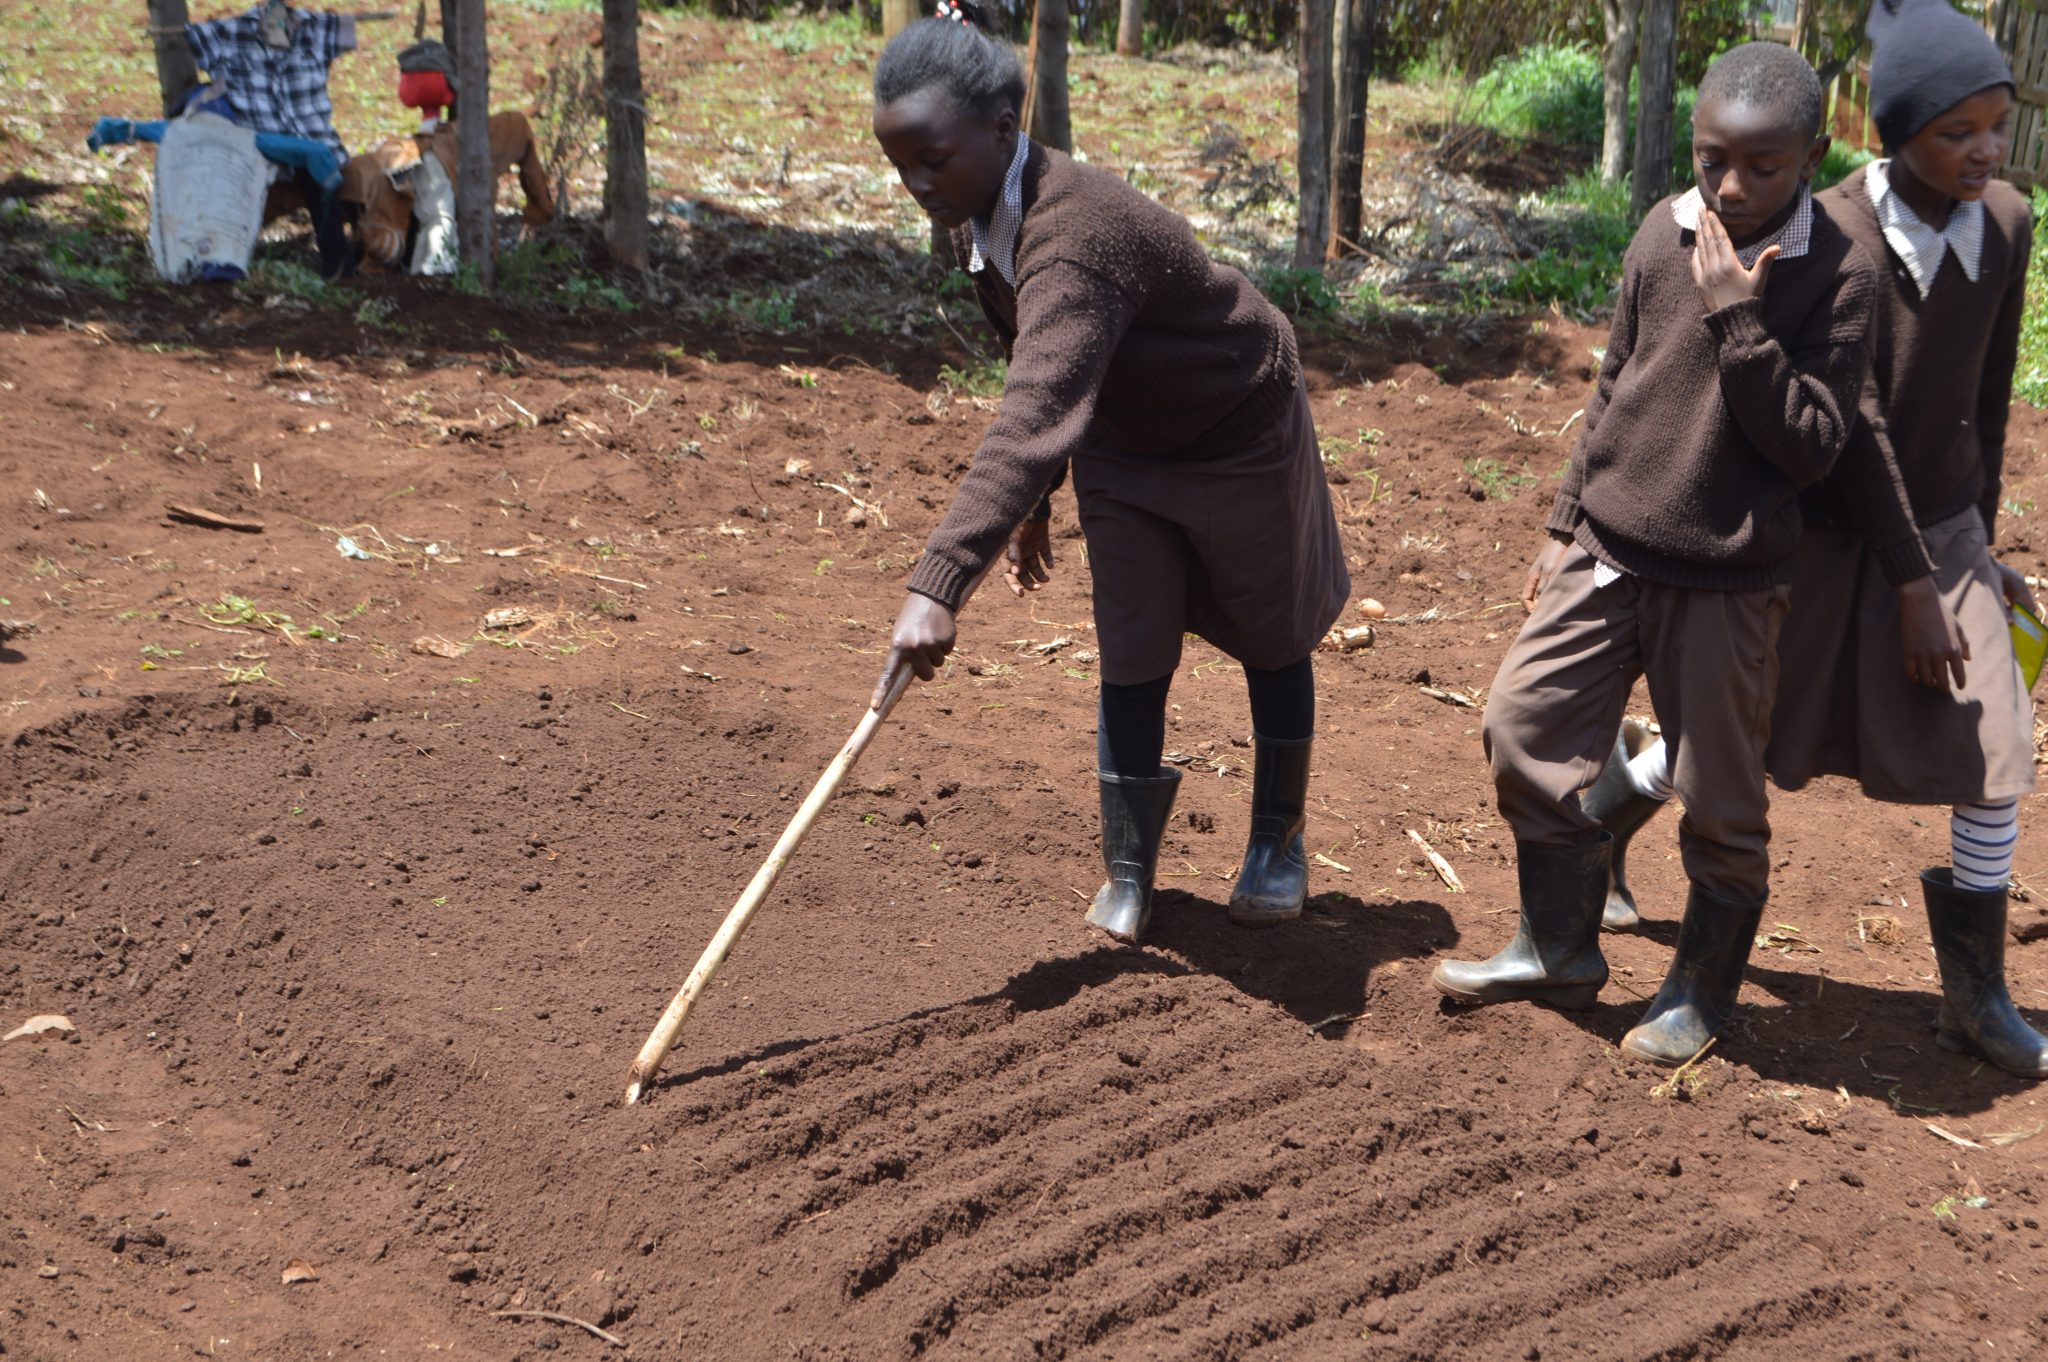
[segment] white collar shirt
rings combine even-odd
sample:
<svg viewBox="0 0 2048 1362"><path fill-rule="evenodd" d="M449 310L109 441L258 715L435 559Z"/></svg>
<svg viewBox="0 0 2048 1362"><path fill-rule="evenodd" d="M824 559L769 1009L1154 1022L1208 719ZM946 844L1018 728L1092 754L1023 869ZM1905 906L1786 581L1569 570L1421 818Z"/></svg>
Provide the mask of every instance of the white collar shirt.
<svg viewBox="0 0 2048 1362"><path fill-rule="evenodd" d="M1945 226L1938 230L1922 220L1900 195L1892 191L1887 172L1889 160L1874 161L1865 169L1866 187L1886 241L1910 273L1923 300L1931 293L1946 253L1953 252L1966 278L1974 284L1980 277L1984 232L1984 207L1981 201L1958 201L1952 207Z"/></svg>
<svg viewBox="0 0 2048 1362"><path fill-rule="evenodd" d="M1006 283L1015 288L1015 251L1022 215L1022 176L1031 144L1027 135L1019 130L1016 148L995 207L987 218L977 216L970 221L973 242L968 270L977 273L991 264Z"/></svg>

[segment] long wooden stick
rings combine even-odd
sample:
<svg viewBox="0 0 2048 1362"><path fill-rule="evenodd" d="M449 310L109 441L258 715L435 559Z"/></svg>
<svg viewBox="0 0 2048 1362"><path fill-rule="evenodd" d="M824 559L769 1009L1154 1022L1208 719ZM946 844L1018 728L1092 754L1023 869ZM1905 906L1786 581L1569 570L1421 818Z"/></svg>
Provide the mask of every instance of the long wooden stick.
<svg viewBox="0 0 2048 1362"><path fill-rule="evenodd" d="M639 1052L631 1068L625 1096L626 1105L635 1104L668 1053L690 1011L766 899L779 876L912 679L912 668L900 667L878 707L870 709L812 789L670 1003Z"/></svg>

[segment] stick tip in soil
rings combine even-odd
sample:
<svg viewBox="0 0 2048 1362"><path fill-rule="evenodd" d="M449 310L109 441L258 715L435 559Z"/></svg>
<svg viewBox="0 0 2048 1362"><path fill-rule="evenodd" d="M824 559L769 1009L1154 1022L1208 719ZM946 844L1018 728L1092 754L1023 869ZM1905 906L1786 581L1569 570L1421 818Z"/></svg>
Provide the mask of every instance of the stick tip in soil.
<svg viewBox="0 0 2048 1362"><path fill-rule="evenodd" d="M629 1106L637 1104L642 1091L642 1083L636 1079L628 1083L625 1095L625 1104Z"/></svg>

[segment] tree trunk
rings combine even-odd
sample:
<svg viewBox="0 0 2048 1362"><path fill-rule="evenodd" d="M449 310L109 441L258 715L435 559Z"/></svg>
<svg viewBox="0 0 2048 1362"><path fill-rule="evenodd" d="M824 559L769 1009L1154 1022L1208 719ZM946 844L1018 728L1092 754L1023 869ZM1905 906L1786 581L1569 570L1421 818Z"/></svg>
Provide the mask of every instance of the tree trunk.
<svg viewBox="0 0 2048 1362"><path fill-rule="evenodd" d="M1121 0L1116 48L1117 55L1127 57L1142 57L1144 48L1143 21L1143 0Z"/></svg>
<svg viewBox="0 0 2048 1362"><path fill-rule="evenodd" d="M459 53L459 10L463 0L438 0L441 19L441 41L451 55ZM456 102L444 110L443 118L449 122L459 119L461 94L459 89L456 93ZM459 60L458 56L458 74L456 83L460 84Z"/></svg>
<svg viewBox="0 0 2048 1362"><path fill-rule="evenodd" d="M1067 0L1039 0L1034 9L1025 125L1031 140L1069 153L1073 149L1067 85L1068 33L1069 21Z"/></svg>
<svg viewBox="0 0 2048 1362"><path fill-rule="evenodd" d="M918 0L881 0L880 8L883 35L885 40L892 37L903 28L920 17L921 7Z"/></svg>
<svg viewBox="0 0 2048 1362"><path fill-rule="evenodd" d="M1630 149L1628 134L1630 77L1636 62L1637 32L1644 0L1600 0L1606 38L1601 57L1603 84L1603 133L1600 169L1602 183L1616 184L1627 171Z"/></svg>
<svg viewBox="0 0 2048 1362"><path fill-rule="evenodd" d="M1638 111L1631 207L1639 218L1668 192L1674 140L1674 105L1676 0L1644 0L1639 36L1640 60L1638 83Z"/></svg>
<svg viewBox="0 0 2048 1362"><path fill-rule="evenodd" d="M1329 252L1332 256L1356 250L1362 233L1362 181L1369 88L1377 13L1377 0L1346 0L1343 40L1336 99L1337 125L1332 158L1332 233Z"/></svg>
<svg viewBox="0 0 2048 1362"><path fill-rule="evenodd" d="M1334 102L1331 75L1331 35L1334 0L1301 0L1297 80L1299 210L1294 262L1296 268L1319 268L1326 255L1330 225L1330 167L1331 127Z"/></svg>
<svg viewBox="0 0 2048 1362"><path fill-rule="evenodd" d="M464 261L474 265L480 286L488 292L495 286L494 256L495 184L489 139L489 65L484 0L458 0L456 64L465 114L457 123L457 212L460 253Z"/></svg>
<svg viewBox="0 0 2048 1362"><path fill-rule="evenodd" d="M645 102L638 51L638 0L603 0L604 89L607 155L604 200L607 244L615 261L626 268L644 271L648 262L648 183L645 141Z"/></svg>
<svg viewBox="0 0 2048 1362"><path fill-rule="evenodd" d="M149 23L154 32L154 44L163 110L167 117L198 83L196 62L183 29L190 20L185 0L148 0Z"/></svg>

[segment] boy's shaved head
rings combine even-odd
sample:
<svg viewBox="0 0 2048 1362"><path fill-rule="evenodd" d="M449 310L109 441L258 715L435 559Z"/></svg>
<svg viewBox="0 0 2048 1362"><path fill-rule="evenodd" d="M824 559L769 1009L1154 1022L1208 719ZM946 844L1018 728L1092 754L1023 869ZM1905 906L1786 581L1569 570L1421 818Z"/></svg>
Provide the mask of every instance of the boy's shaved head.
<svg viewBox="0 0 2048 1362"><path fill-rule="evenodd" d="M1819 135L1822 129L1824 94L1816 74L1808 62L1790 47L1770 42L1753 42L1730 49L1713 63L1699 85L1697 103L1726 102L1782 115L1786 127L1805 139Z"/></svg>

